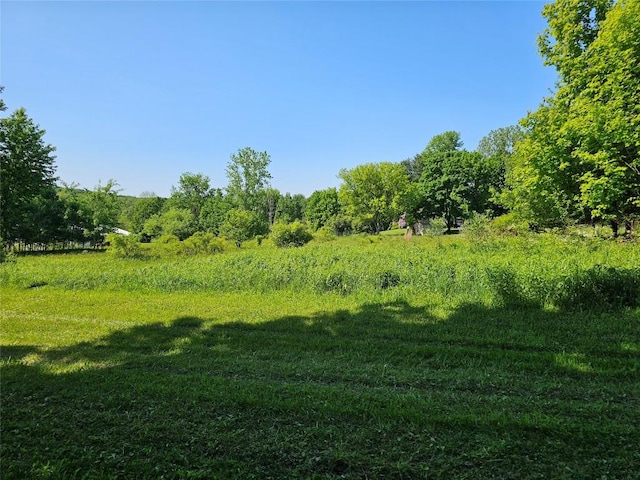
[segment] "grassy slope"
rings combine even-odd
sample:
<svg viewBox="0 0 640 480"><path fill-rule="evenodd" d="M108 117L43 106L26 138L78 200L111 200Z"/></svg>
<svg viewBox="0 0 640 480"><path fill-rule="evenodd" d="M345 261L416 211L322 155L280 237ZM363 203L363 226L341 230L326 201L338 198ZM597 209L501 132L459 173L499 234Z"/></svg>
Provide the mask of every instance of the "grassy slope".
<svg viewBox="0 0 640 480"><path fill-rule="evenodd" d="M487 301L481 290L476 300L454 288L429 294L412 286L345 295L286 289L261 293L222 291L136 292L131 285L105 290L48 286L26 289L16 283L2 288L2 438L0 444L2 478L411 478L636 478L640 467L640 310L632 309L583 313L555 309L502 307ZM37 259L40 265L61 267L77 257ZM32 268L32 259L20 259L6 279ZM154 262L137 268L162 268ZM446 263L433 250L429 257ZM622 263L611 251L607 258Z"/></svg>

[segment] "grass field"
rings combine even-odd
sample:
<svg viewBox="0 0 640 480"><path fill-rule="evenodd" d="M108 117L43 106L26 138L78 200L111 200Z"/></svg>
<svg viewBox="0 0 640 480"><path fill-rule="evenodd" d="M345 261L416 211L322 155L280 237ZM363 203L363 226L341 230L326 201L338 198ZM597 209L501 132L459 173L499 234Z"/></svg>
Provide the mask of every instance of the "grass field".
<svg viewBox="0 0 640 480"><path fill-rule="evenodd" d="M209 257L124 260L97 253L24 257L0 266L2 312L1 337L1 478L515 478L640 478L640 310L638 303L640 253L638 245L543 236L471 242L460 236L405 241L402 237L355 238L289 250L252 247Z"/></svg>

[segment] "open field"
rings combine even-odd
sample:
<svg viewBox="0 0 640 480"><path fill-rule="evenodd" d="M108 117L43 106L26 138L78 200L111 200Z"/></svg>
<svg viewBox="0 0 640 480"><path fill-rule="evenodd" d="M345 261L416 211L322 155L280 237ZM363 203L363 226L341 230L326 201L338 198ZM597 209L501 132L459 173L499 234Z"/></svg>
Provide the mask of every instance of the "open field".
<svg viewBox="0 0 640 480"><path fill-rule="evenodd" d="M636 478L640 468L640 311L638 304L640 249L632 244L537 236L472 243L461 237L418 239L363 237L287 250L260 248L228 252L210 257L120 261L99 253L24 257L0 266L2 305L1 473L3 478Z"/></svg>

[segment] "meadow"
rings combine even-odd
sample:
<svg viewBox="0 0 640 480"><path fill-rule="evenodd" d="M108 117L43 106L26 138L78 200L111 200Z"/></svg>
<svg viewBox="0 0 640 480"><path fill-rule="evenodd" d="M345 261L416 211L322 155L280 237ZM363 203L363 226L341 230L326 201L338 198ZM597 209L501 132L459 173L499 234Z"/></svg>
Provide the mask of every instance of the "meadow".
<svg viewBox="0 0 640 480"><path fill-rule="evenodd" d="M103 252L22 256L0 265L1 311L1 478L534 478L639 478L640 452L640 245L575 236L541 234L470 239L462 235L406 239L399 236L358 236L290 249L275 249L266 242L209 256L120 259Z"/></svg>

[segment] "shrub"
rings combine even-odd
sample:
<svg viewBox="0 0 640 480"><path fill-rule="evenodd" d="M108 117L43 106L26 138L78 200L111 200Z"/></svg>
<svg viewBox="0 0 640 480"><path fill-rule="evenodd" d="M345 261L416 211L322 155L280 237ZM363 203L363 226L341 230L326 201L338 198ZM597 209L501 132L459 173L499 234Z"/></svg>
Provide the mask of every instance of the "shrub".
<svg viewBox="0 0 640 480"><path fill-rule="evenodd" d="M330 219L327 225L332 228L335 234L340 236L345 235L350 235L353 231L351 218L339 214Z"/></svg>
<svg viewBox="0 0 640 480"><path fill-rule="evenodd" d="M119 258L141 258L145 257L145 253L141 247L138 236L136 235L131 235L127 236L113 233L107 235L106 240L109 245L107 251L109 254Z"/></svg>
<svg viewBox="0 0 640 480"><path fill-rule="evenodd" d="M305 225L298 221L289 224L281 223L277 223L273 225L271 233L271 239L277 247L299 247L309 242L313 237Z"/></svg>
<svg viewBox="0 0 640 480"><path fill-rule="evenodd" d="M491 223L489 219L486 215L476 214L470 217L464 224L464 231L467 237L475 241L487 239L491 232Z"/></svg>
<svg viewBox="0 0 640 480"><path fill-rule="evenodd" d="M225 247L225 243L223 239L217 237L213 234L209 232L196 232L190 237L183 241L183 252L187 255L209 255L223 252Z"/></svg>
<svg viewBox="0 0 640 480"><path fill-rule="evenodd" d="M530 226L528 222L519 218L513 213L509 213L495 218L492 222L492 228L497 234L519 235L527 232L530 230Z"/></svg>
<svg viewBox="0 0 640 480"><path fill-rule="evenodd" d="M430 220L424 231L424 235L431 236L438 236L442 235L446 232L447 228L446 222L444 218L438 217Z"/></svg>
<svg viewBox="0 0 640 480"><path fill-rule="evenodd" d="M337 237L332 227L326 226L322 226L324 227L319 228L314 235L314 239L321 242L325 242L333 240Z"/></svg>

